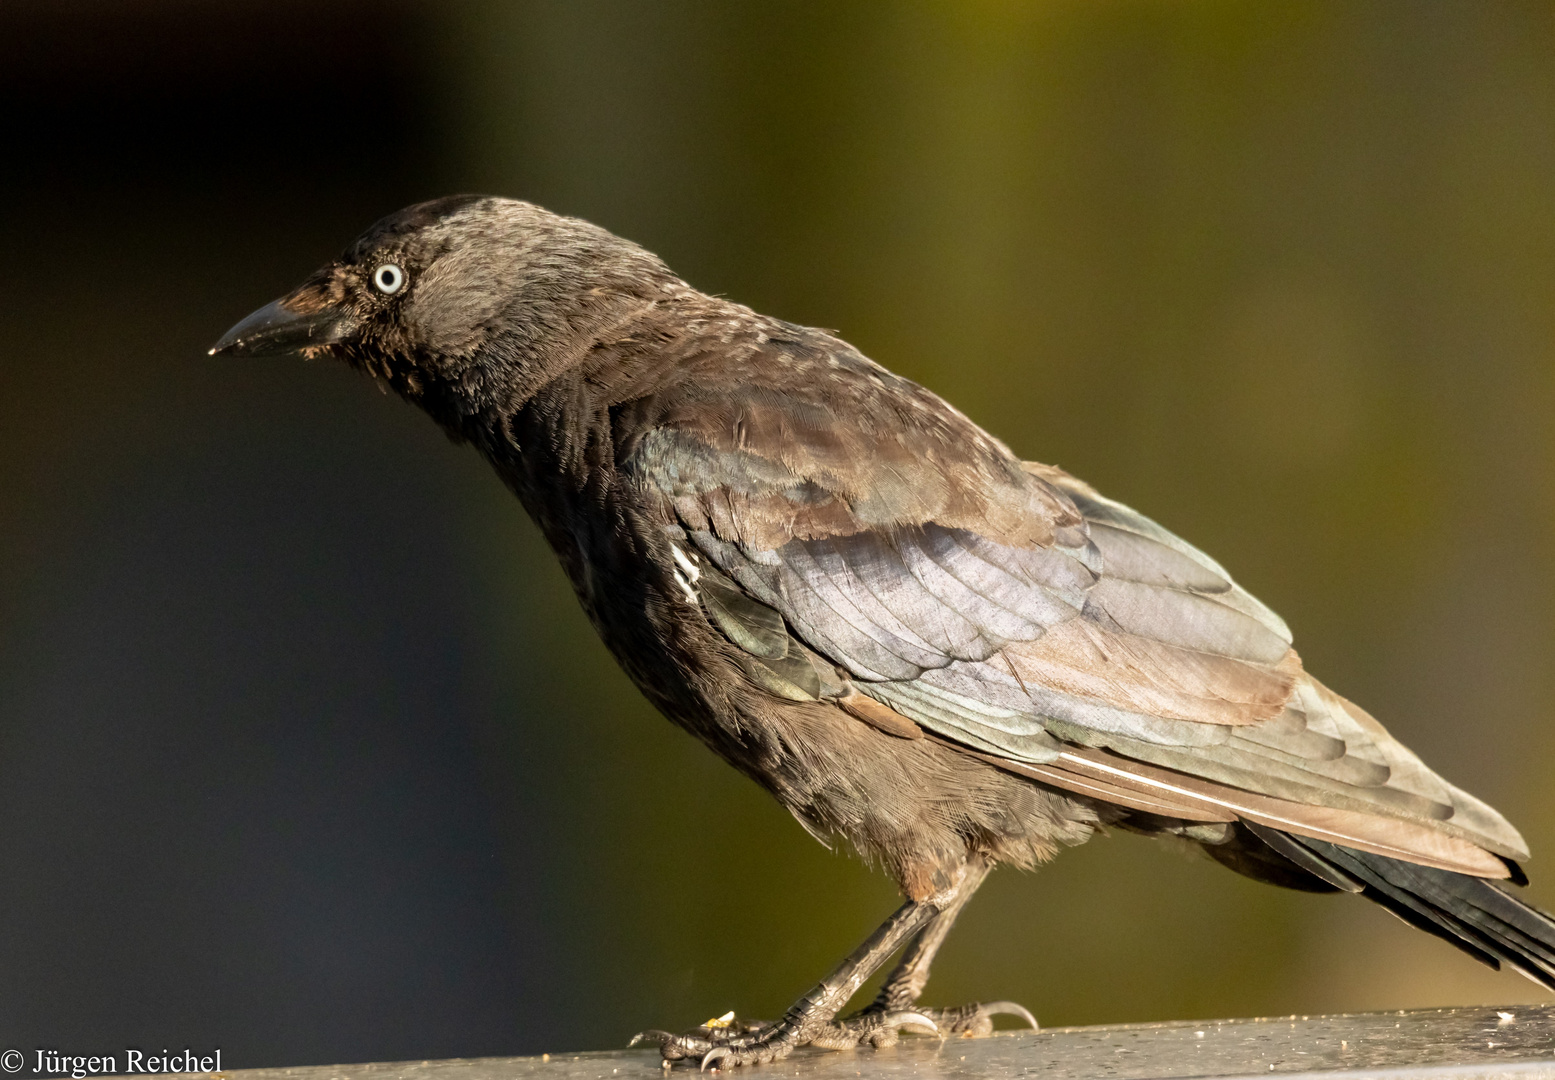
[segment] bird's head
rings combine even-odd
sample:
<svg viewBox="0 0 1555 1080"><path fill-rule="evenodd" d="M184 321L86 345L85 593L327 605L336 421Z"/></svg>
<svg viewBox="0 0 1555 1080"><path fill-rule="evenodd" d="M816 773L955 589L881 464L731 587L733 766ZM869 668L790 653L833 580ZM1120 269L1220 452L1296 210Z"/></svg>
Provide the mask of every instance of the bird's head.
<svg viewBox="0 0 1555 1080"><path fill-rule="evenodd" d="M511 412L545 383L577 360L599 334L659 301L688 290L657 257L595 225L551 213L526 202L487 196L455 196L411 206L379 221L297 288L238 322L210 351L213 355L253 356L287 353L334 356L366 372L422 405L454 431L478 416Z"/></svg>

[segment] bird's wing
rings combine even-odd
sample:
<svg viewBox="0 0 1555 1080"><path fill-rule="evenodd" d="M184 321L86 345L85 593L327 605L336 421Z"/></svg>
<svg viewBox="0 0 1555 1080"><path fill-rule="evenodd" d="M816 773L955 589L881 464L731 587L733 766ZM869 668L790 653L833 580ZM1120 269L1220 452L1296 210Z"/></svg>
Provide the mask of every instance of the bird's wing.
<svg viewBox="0 0 1555 1080"><path fill-rule="evenodd" d="M1304 673L1284 622L1234 583L1220 565L1158 525L1056 469L1021 463L934 395L867 365L874 391L851 376L821 392L850 400L850 412L761 384L723 402L705 393L653 406L629 427L640 434L618 449L620 463L663 503L689 593L750 661L746 669L770 690L792 697L833 697L878 727L921 728L1012 771L1152 814L1202 821L1246 820L1480 875L1507 876L1492 852L1525 858L1523 840L1496 811L1437 777L1367 714Z"/></svg>

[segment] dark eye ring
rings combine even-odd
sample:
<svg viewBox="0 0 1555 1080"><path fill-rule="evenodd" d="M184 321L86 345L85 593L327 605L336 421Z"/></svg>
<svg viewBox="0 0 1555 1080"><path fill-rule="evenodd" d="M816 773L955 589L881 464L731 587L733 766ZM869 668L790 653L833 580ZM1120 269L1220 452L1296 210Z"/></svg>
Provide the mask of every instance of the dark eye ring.
<svg viewBox="0 0 1555 1080"><path fill-rule="evenodd" d="M401 267L392 263L386 263L377 267L373 272L371 279L374 286L382 293L386 295L392 295L402 288L407 277Z"/></svg>

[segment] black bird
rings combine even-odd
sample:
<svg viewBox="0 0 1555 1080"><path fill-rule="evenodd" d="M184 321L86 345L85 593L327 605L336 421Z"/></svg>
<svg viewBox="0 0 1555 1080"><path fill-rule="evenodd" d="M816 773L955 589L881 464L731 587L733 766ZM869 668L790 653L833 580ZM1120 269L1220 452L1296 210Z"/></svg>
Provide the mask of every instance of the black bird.
<svg viewBox="0 0 1555 1080"><path fill-rule="evenodd" d="M995 863L1032 866L1106 825L1189 841L1229 868L1265 882L1309 891L1358 893L1495 968L1505 964L1555 989L1555 920L1513 896L1527 852L1521 835L1493 808L1442 780L1368 714L1306 674L1284 622L1193 546L1057 468L1023 461L941 398L869 360L841 339L694 290L649 252L594 225L501 197L457 196L414 206L383 219L294 291L238 323L211 352L240 356L292 351L337 357L394 390L485 456L546 534L604 642L652 703L769 792L818 838L839 834L895 877L907 901L777 1023L643 1033L665 1057L724 1067L777 1060L797 1046L888 1045L903 1028L984 1034L998 1012L1030 1016L1009 1002L938 1011L917 1006L935 953L962 907ZM905 949L873 1005L843 1020L837 1014L872 972Z"/></svg>

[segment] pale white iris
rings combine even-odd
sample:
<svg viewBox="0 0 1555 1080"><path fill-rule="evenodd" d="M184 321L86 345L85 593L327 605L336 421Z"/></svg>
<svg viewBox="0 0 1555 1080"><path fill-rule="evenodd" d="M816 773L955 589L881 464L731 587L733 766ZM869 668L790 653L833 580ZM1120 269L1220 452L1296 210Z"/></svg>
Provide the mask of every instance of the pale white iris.
<svg viewBox="0 0 1555 1080"><path fill-rule="evenodd" d="M397 292L403 287L406 275L400 266L391 263L387 263L375 268L371 279L375 287L382 293L386 295L391 295Z"/></svg>

